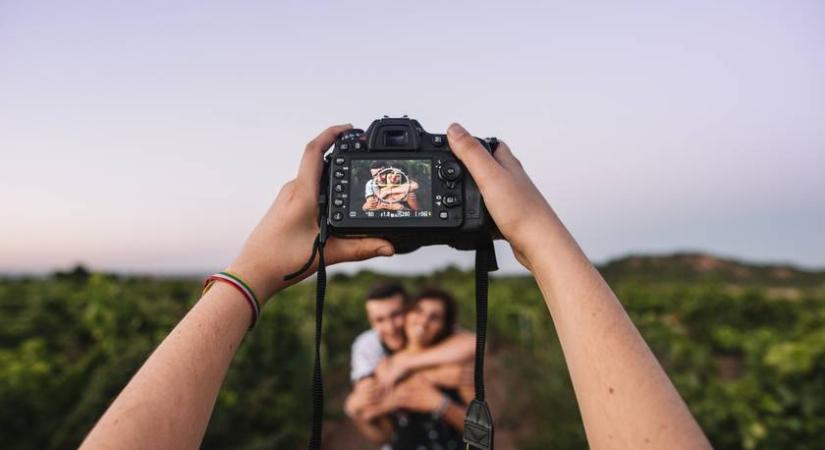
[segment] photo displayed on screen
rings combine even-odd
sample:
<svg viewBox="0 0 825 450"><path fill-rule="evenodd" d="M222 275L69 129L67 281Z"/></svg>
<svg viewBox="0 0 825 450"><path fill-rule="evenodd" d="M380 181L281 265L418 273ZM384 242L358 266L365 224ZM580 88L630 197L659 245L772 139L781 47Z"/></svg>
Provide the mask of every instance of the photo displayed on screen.
<svg viewBox="0 0 825 450"><path fill-rule="evenodd" d="M351 161L352 178L351 183L351 205L349 214L351 218L415 218L432 216L431 160L425 159L395 160L363 160L357 159Z"/></svg>

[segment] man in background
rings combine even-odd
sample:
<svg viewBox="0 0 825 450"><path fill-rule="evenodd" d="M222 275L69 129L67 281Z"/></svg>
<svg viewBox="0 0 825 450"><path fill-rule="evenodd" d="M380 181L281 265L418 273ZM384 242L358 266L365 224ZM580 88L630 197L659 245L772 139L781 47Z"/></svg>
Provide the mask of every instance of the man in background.
<svg viewBox="0 0 825 450"><path fill-rule="evenodd" d="M351 358L351 380L353 384L353 390L346 400L344 407L345 411L364 435L373 442L383 443L385 436L375 432L375 428L370 426L365 414L369 408L379 403L383 396L391 389L395 382L419 370L465 362L473 359L475 348L475 335L466 331L459 331L432 348L422 353L405 357L393 357L394 353L404 348L406 341L404 330L406 307L409 299L407 293L401 284L396 282L388 282L375 285L367 292L365 306L368 320L371 328L358 336L353 343ZM462 376L454 371L444 372L447 377ZM464 374L468 379L472 373Z"/></svg>

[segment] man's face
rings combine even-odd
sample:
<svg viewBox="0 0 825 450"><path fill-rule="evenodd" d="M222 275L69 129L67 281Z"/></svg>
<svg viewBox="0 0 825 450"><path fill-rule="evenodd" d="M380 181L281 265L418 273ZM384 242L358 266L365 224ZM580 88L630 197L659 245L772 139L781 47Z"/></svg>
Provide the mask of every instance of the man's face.
<svg viewBox="0 0 825 450"><path fill-rule="evenodd" d="M403 300L401 296L397 295L389 298L381 299L369 299L366 303L366 307L367 317L372 329L377 332L381 340L390 350L395 351L400 350L405 345Z"/></svg>
<svg viewBox="0 0 825 450"><path fill-rule="evenodd" d="M383 168L373 168L369 170L375 182L381 182L384 177L385 179L385 177L382 173Z"/></svg>

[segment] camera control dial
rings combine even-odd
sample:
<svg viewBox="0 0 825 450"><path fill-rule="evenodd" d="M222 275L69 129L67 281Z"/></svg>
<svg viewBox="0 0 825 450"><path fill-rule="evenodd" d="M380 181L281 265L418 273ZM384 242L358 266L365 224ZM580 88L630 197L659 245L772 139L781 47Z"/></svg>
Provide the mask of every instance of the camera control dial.
<svg viewBox="0 0 825 450"><path fill-rule="evenodd" d="M445 161L439 169L438 174L441 179L448 182L457 180L461 178L462 172L460 165L454 161Z"/></svg>

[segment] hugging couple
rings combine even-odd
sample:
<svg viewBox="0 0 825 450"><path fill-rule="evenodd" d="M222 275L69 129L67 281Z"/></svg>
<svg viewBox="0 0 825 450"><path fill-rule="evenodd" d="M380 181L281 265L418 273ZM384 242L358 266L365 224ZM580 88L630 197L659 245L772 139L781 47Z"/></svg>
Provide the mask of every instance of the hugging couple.
<svg viewBox="0 0 825 450"><path fill-rule="evenodd" d="M371 329L358 336L352 346L351 367L352 393L347 397L344 408L363 435L386 450L445 450L462 448L462 436L466 407L473 397L473 360L475 348L475 335L456 327L457 306L452 296L439 288L426 288L410 298L400 283L391 282L374 286L367 293L365 307Z"/></svg>

